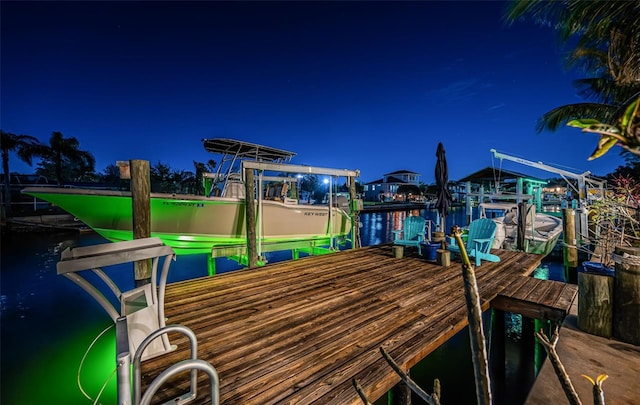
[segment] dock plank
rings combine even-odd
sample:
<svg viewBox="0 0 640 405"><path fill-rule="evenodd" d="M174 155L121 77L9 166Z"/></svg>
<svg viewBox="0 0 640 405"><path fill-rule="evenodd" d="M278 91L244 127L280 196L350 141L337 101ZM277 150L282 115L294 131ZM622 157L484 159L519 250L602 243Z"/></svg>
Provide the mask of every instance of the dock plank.
<svg viewBox="0 0 640 405"><path fill-rule="evenodd" d="M587 375L594 379L600 374L605 374L609 376L603 384L603 388L607 404L622 405L638 405L640 396L640 390L637 385L640 378L640 347L614 339L592 335L581 330L577 327L578 300L574 300L568 315L563 322L556 348L559 357L582 403L587 404L594 403L592 392L592 384L581 375ZM570 404L551 363L546 359L524 405Z"/></svg>
<svg viewBox="0 0 640 405"><path fill-rule="evenodd" d="M530 318L555 321L560 322L565 318L577 294L577 286L551 280L545 280L526 277L521 277L521 280L515 280L511 288L507 287L493 300L491 304L493 308L508 312L518 313Z"/></svg>
<svg viewBox="0 0 640 405"><path fill-rule="evenodd" d="M393 256L390 244L386 244L285 262L167 285L165 308L168 323L179 323L191 328L198 337L198 357L211 363L219 373L222 404L361 404L352 384L352 378L358 378L372 401L382 395L400 380L380 355L379 348L384 347L404 369L410 368L467 325L461 266L455 260L448 268L427 262L410 249L405 249L405 258L398 259ZM487 309L492 301L506 289L518 288L523 295L534 293L522 282L540 264L541 256L509 251L493 251L501 257L500 263L485 262L475 270L483 309ZM171 342L179 346L175 352L143 362L143 388L162 371L177 361L188 357L186 339L178 334L170 334ZM182 374L164 385L153 400L155 404L178 396L188 389L188 378ZM199 389L197 404L208 403L206 384ZM199 375L199 381L205 382L205 375Z"/></svg>

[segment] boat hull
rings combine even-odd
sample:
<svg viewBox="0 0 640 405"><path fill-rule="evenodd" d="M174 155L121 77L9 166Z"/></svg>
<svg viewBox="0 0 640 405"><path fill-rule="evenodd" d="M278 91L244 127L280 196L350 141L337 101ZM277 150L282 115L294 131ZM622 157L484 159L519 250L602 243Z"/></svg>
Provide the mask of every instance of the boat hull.
<svg viewBox="0 0 640 405"><path fill-rule="evenodd" d="M213 246L236 245L246 245L245 199L162 194L152 193L150 198L151 218L151 236L160 238L166 244L174 248L177 254L189 254L210 253ZM335 206L330 213L328 206L288 204L276 201L263 201L261 208L256 204L258 220L256 231L260 242L274 243L348 236L351 228L350 215ZM53 188L31 188L23 190L23 192L56 205L73 215L101 235L111 241L131 240L133 236L132 225L132 202L130 192Z"/></svg>
<svg viewBox="0 0 640 405"><path fill-rule="evenodd" d="M557 243L562 231L562 221L549 215L537 213L535 217L534 225L528 224L523 239L523 250L528 253L539 254L545 256L549 254L553 250ZM492 218L498 227L493 248L502 248L510 250L517 250L517 225L514 223L505 223L505 217Z"/></svg>

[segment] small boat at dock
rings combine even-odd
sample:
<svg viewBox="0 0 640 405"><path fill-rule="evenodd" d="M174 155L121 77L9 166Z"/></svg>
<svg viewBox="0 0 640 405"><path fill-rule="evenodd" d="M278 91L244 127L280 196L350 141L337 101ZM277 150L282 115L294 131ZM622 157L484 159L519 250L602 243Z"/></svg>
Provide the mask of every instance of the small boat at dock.
<svg viewBox="0 0 640 405"><path fill-rule="evenodd" d="M562 220L554 216L535 212L535 205L527 204L527 212L522 215L518 213L518 204L502 202L484 203L479 204L480 217L492 219L498 226L492 249L499 248L511 250L523 250L529 253L540 254L546 256L553 250L563 230ZM518 249L518 229L520 225L520 233L522 234L521 249ZM519 221L519 216L524 219Z"/></svg>

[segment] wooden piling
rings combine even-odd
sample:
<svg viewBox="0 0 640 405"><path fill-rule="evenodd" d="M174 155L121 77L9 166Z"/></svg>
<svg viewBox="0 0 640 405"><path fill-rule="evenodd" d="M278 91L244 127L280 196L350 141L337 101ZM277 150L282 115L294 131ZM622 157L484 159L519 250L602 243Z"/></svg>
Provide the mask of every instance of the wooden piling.
<svg viewBox="0 0 640 405"><path fill-rule="evenodd" d="M352 249L360 247L359 222L359 217L358 202L356 198L356 182L354 177L348 177L347 181L349 185L349 189L351 205L350 207L351 225Z"/></svg>
<svg viewBox="0 0 640 405"><path fill-rule="evenodd" d="M567 208L562 209L563 225L563 236L564 244L563 253L565 269L565 281L576 284L577 280L578 254L576 244L575 209Z"/></svg>
<svg viewBox="0 0 640 405"><path fill-rule="evenodd" d="M614 255L615 269L613 323L613 336L624 342L636 345L640 345L640 248L634 247L625 247L619 246L615 248Z"/></svg>
<svg viewBox="0 0 640 405"><path fill-rule="evenodd" d="M537 347L539 343L536 340L535 331L535 320L522 315L522 328L520 344L521 346L521 356L520 360L521 364L532 365L529 367L525 367L521 375L523 381L534 381L536 372L535 368Z"/></svg>
<svg viewBox="0 0 640 405"><path fill-rule="evenodd" d="M525 250L524 242L525 238L527 218L527 202L518 202L518 216L517 220L518 222L516 238L516 248L521 251Z"/></svg>
<svg viewBox="0 0 640 405"><path fill-rule="evenodd" d="M253 169L249 168L245 168L245 194L246 216L246 226L247 248L248 260L249 268L254 268L258 266L256 231L256 218L255 193L254 176Z"/></svg>
<svg viewBox="0 0 640 405"><path fill-rule="evenodd" d="M391 405L411 405L411 390L409 386L402 380L392 388L389 392L387 404ZM409 375L409 369L406 374Z"/></svg>
<svg viewBox="0 0 640 405"><path fill-rule="evenodd" d="M588 333L599 336L610 338L612 334L613 306L613 297L614 281L613 277L603 274L590 273L585 271L578 273L578 285L579 289L578 298L578 315L577 322L578 328Z"/></svg>
<svg viewBox="0 0 640 405"><path fill-rule="evenodd" d="M146 238L151 237L150 191L150 166L148 161L144 160L130 160L132 204L133 239ZM134 262L134 277L136 286L147 284L150 282L151 274L151 259Z"/></svg>
<svg viewBox="0 0 640 405"><path fill-rule="evenodd" d="M506 388L504 383L506 374L506 345L505 312L497 309L492 309L491 318L490 349L490 374L492 385L493 397L496 402L504 402Z"/></svg>

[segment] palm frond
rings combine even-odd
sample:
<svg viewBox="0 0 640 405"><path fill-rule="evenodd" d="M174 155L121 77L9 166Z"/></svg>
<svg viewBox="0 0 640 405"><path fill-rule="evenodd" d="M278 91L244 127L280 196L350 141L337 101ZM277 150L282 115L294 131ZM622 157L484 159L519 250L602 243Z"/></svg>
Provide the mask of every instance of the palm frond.
<svg viewBox="0 0 640 405"><path fill-rule="evenodd" d="M558 107L547 112L540 118L536 124L536 130L540 132L547 130L554 132L559 128L565 126L568 121L579 119L592 118L597 120L603 123L614 124L618 115L620 114L620 108L614 105L595 103L577 103Z"/></svg>
<svg viewBox="0 0 640 405"><path fill-rule="evenodd" d="M565 69L576 68L582 68L588 75L598 76L607 71L608 69L608 56L607 51L591 47L583 46L578 46L568 55L565 61Z"/></svg>
<svg viewBox="0 0 640 405"><path fill-rule="evenodd" d="M637 84L632 84L622 85L614 81L611 77L606 76L602 77L586 78L574 80L573 85L578 90L578 94L585 99L596 101L606 104L610 104L619 106L625 103L640 91L640 82Z"/></svg>

